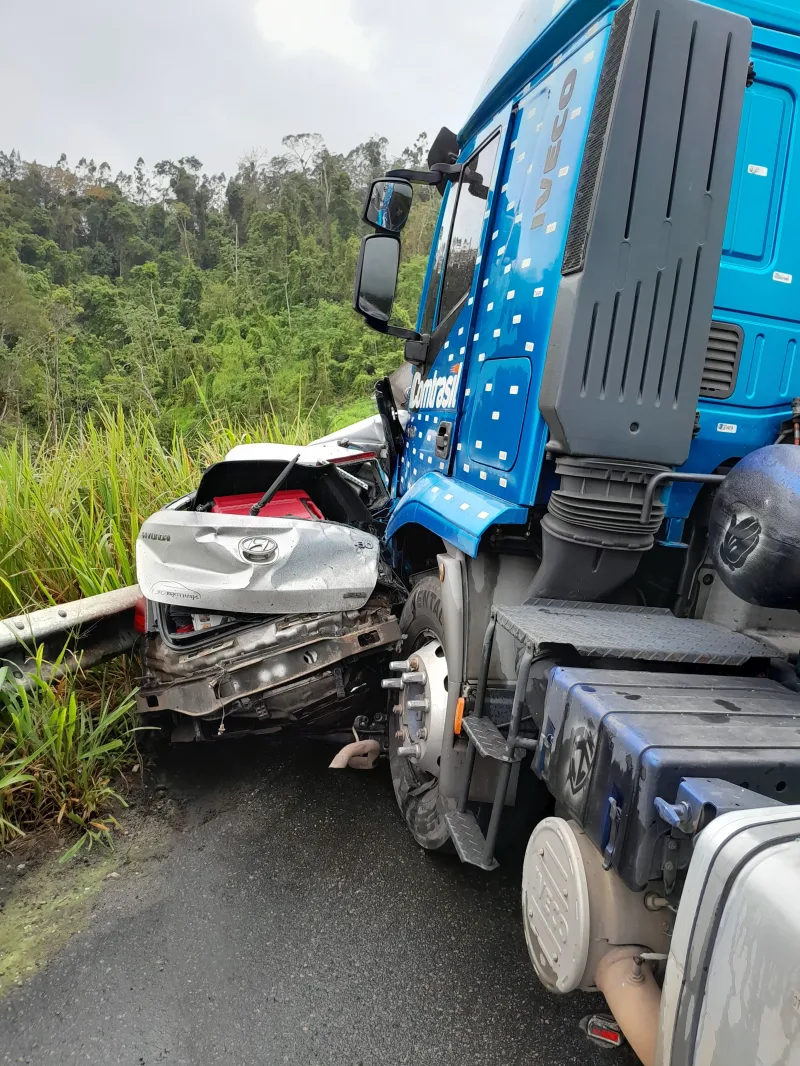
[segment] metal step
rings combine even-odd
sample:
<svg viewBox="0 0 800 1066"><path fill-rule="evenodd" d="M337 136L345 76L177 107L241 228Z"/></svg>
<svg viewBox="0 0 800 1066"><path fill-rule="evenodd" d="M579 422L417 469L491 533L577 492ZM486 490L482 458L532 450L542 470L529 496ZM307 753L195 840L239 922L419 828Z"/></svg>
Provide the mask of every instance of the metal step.
<svg viewBox="0 0 800 1066"><path fill-rule="evenodd" d="M498 866L497 861L493 858L490 865L484 863L483 857L486 841L474 815L470 812L461 813L452 811L445 814L445 820L458 854L462 862L476 866L487 871L495 870Z"/></svg>
<svg viewBox="0 0 800 1066"><path fill-rule="evenodd" d="M462 730L472 741L477 751L481 756L499 761L514 763L522 760L525 756L525 752L517 748L510 757L506 753L506 740L497 727L489 718L468 716L463 719Z"/></svg>
<svg viewBox="0 0 800 1066"><path fill-rule="evenodd" d="M743 635L700 620L677 618L665 609L538 599L528 605L515 607L494 606L492 613L499 627L510 633L527 649L538 655L558 646L571 646L583 656L598 659L630 659L650 661L740 667L752 660L769 659L780 653Z"/></svg>

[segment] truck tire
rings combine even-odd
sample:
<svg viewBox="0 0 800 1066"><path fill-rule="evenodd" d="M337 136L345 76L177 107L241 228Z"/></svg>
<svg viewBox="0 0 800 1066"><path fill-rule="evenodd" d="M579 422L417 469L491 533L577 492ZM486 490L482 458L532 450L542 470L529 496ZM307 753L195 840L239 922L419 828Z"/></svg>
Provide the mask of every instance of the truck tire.
<svg viewBox="0 0 800 1066"><path fill-rule="evenodd" d="M391 773L396 799L409 829L419 845L429 851L451 852L453 848L444 818L444 809L440 800L438 779L418 770L408 758L396 754L401 742L395 736L395 715L390 713L389 746ZM401 655L405 660L422 646L433 640L439 641L446 654L441 587L437 576L428 576L419 580L412 590L404 607L400 620L401 628L406 637Z"/></svg>

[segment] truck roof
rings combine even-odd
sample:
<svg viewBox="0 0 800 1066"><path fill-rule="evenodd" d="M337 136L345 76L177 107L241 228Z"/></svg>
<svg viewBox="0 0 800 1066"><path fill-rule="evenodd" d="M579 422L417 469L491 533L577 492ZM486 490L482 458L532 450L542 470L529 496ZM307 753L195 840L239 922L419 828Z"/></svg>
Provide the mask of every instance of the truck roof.
<svg viewBox="0 0 800 1066"><path fill-rule="evenodd" d="M526 0L503 41L481 86L469 118L458 137L463 146L550 60L561 52L585 28L622 5L622 0ZM800 5L797 0L720 0L713 5L748 17L755 25L800 35Z"/></svg>

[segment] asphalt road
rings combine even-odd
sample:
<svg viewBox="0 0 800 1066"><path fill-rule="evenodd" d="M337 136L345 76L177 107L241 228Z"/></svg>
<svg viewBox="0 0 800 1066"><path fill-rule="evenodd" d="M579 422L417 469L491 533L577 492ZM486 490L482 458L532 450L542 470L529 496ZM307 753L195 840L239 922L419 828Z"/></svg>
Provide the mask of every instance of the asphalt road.
<svg viewBox="0 0 800 1066"><path fill-rule="evenodd" d="M169 786L152 815L135 812L141 832L159 838L150 853L120 850L119 878L105 882L86 930L73 938L42 970L0 1002L0 1063L104 1066L263 1066L325 1064L329 1066L459 1066L537 1064L556 1066L632 1063L628 1053L596 1049L579 1033L579 1018L602 1005L595 997L554 998L538 986L528 961L519 915L518 865L488 875L461 866L455 858L430 857L416 847L396 811L386 766L371 774L327 772L328 748L237 741L216 746L186 746L165 752L151 781Z"/></svg>

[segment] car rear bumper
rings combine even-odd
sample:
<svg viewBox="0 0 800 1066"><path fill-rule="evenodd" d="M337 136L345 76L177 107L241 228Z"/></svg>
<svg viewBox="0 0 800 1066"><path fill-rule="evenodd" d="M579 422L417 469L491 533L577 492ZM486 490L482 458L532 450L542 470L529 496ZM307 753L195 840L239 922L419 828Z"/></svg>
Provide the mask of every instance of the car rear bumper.
<svg viewBox="0 0 800 1066"><path fill-rule="evenodd" d="M160 636L149 635L144 649L145 673L137 699L138 711L144 715L167 711L194 718L215 717L230 713L290 723L309 703L319 703L322 690L317 682L325 677L342 698L345 694L341 668L357 666L359 661L387 651L401 639L400 625L387 600L375 596L366 606L356 611L272 618L226 633L216 642L204 642L199 648L169 646Z"/></svg>

